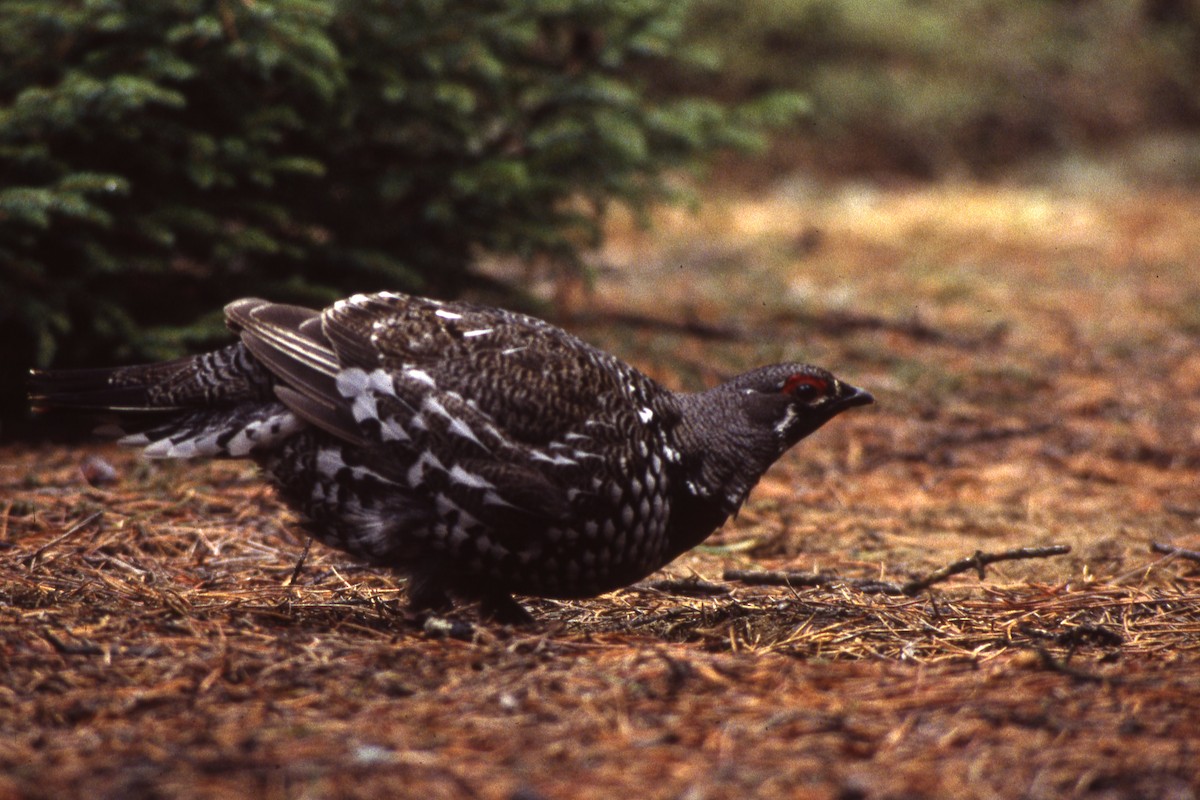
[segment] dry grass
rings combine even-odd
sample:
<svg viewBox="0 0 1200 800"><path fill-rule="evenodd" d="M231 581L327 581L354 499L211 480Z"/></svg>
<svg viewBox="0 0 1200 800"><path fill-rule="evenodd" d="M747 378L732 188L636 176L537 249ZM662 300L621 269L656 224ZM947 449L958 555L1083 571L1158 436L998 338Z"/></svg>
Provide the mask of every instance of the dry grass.
<svg viewBox="0 0 1200 800"><path fill-rule="evenodd" d="M882 402L838 420L775 467L738 520L667 570L675 578L583 602L530 601L537 626L421 629L403 614L400 585L316 545L297 571L303 546L270 493L243 464L146 464L112 447L3 449L0 483L0 797L132 797L726 798L1123 797L1194 798L1200 787L1200 564L1150 546L1200 547L1200 197L1191 194L1099 196L966 187L888 192L867 189L713 202L701 218L667 218L652 237L616 226L601 293L573 326L672 384L697 386L753 362L803 356L871 389ZM955 576L911 598L866 592L862 580L904 582L973 552L1068 544L1069 556L1007 562ZM821 587L750 586L721 577L728 568L840 575ZM90 455L109 462L120 480L92 488L80 476ZM613 313L693 323L689 326L611 323Z"/></svg>

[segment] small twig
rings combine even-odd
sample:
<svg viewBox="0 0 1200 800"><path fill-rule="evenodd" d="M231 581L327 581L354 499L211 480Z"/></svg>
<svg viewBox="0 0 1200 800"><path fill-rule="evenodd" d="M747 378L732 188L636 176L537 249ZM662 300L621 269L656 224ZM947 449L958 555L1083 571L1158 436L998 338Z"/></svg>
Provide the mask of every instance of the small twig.
<svg viewBox="0 0 1200 800"><path fill-rule="evenodd" d="M46 551L72 536L82 529L103 516L103 510L95 512L77 523L62 534L56 537L22 559L27 565L31 565L38 561Z"/></svg>
<svg viewBox="0 0 1200 800"><path fill-rule="evenodd" d="M1200 518L1200 507L1190 507L1167 503L1163 507L1166 512L1179 516L1190 518Z"/></svg>
<svg viewBox="0 0 1200 800"><path fill-rule="evenodd" d="M296 581L307 559L313 540L313 536L308 536L305 546L296 563L292 572L282 585L286 587L292 586Z"/></svg>
<svg viewBox="0 0 1200 800"><path fill-rule="evenodd" d="M1074 649L1085 644L1094 644L1098 646L1118 647L1124 644L1124 638L1118 631L1102 625L1084 624L1077 625L1057 633L1035 627L1026 623L1017 625L1018 630L1029 637L1053 642Z"/></svg>
<svg viewBox="0 0 1200 800"><path fill-rule="evenodd" d="M828 574L806 573L788 571L766 570L749 570L731 569L723 571L723 579L727 581L734 581L749 585L817 586L824 586L837 577Z"/></svg>
<svg viewBox="0 0 1200 800"><path fill-rule="evenodd" d="M1002 561L1051 557L1070 553L1070 546L1056 545L1042 548L1022 548L996 553L986 553L978 551L970 557L954 562L927 575L900 585L884 581L841 578L835 575L780 571L726 570L723 575L724 580L741 582L747 585L779 585L793 587L826 587L834 585L847 585L864 592L891 595L914 595L957 574L975 569L983 579L986 565Z"/></svg>
<svg viewBox="0 0 1200 800"><path fill-rule="evenodd" d="M724 595L731 593L729 587L695 578L685 578L681 579L664 579L652 581L645 584L646 588L676 594L687 595L710 596Z"/></svg>
<svg viewBox="0 0 1200 800"><path fill-rule="evenodd" d="M666 622L674 622L682 618L696 615L696 609L686 606L677 606L664 611L651 614L630 616L622 623L622 627L630 630L641 627Z"/></svg>
<svg viewBox="0 0 1200 800"><path fill-rule="evenodd" d="M73 644L65 642L60 639L54 634L47 630L43 630L41 635L45 640L51 644L58 653L65 655L81 655L92 656L103 655L104 651L98 646L90 643L84 644Z"/></svg>
<svg viewBox="0 0 1200 800"><path fill-rule="evenodd" d="M1048 651L1040 646L1034 646L1034 650L1037 654L1043 666L1051 671L1059 673L1078 681L1106 683L1113 683L1120 682L1118 678L1105 676L1085 671L1071 666L1064 661L1057 659Z"/></svg>
<svg viewBox="0 0 1200 800"><path fill-rule="evenodd" d="M1069 553L1071 548L1064 544L1039 548L1021 548L995 553L986 553L978 550L971 557L959 560L937 570L921 578L909 581L900 588L903 594L914 595L935 584L943 581L954 575L974 569L982 580L985 576L985 566L1002 561L1052 557Z"/></svg>
<svg viewBox="0 0 1200 800"><path fill-rule="evenodd" d="M1193 561L1200 562L1200 551L1186 549L1158 542L1151 543L1151 551L1167 555L1175 556Z"/></svg>
<svg viewBox="0 0 1200 800"><path fill-rule="evenodd" d="M790 571L726 570L723 574L723 580L735 581L749 585L769 585L794 587L828 587L838 585L847 585L865 593L895 595L903 594L901 587L893 583L871 579L859 579L845 578L831 573L809 573Z"/></svg>

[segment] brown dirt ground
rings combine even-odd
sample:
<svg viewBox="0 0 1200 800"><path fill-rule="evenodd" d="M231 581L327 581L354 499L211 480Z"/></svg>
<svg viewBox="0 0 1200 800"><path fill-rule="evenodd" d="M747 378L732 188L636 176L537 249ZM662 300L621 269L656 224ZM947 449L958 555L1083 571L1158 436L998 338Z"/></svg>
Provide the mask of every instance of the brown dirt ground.
<svg viewBox="0 0 1200 800"><path fill-rule="evenodd" d="M649 235L619 220L599 261L597 293L577 300L567 325L673 385L696 388L753 363L803 357L875 392L880 404L845 415L785 457L766 477L739 518L667 571L717 584L711 595L651 582L587 602L530 601L539 622L526 630L483 625L439 635L405 619L400 583L317 545L297 572L303 542L252 470L241 464L148 464L112 448L4 447L0 467L0 798L103 797L744 798L1194 798L1200 790L1200 563L1151 551L1151 542L1200 550L1200 194L1177 191L1078 192L973 186L881 189L864 185L816 191L799 185L756 200L711 198L700 216L664 215ZM914 597L867 593L853 579L905 580L975 552L1069 544L1069 556L1008 562L956 576ZM847 579L816 587L749 586L722 579L726 568L827 572ZM80 476L88 455L108 460L120 480L92 488Z"/></svg>

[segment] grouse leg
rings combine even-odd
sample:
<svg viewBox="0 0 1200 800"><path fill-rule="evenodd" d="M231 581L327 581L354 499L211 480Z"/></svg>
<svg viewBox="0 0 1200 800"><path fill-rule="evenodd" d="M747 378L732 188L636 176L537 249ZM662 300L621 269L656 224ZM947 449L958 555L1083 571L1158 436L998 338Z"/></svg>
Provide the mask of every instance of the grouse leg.
<svg viewBox="0 0 1200 800"><path fill-rule="evenodd" d="M488 590L480 596L480 611L482 616L490 618L499 623L517 626L530 625L534 620L533 616L509 594L501 590Z"/></svg>
<svg viewBox="0 0 1200 800"><path fill-rule="evenodd" d="M453 604L450 597L441 581L427 575L414 575L409 576L407 589L408 609L412 613L418 615L429 613L440 613L452 610Z"/></svg>

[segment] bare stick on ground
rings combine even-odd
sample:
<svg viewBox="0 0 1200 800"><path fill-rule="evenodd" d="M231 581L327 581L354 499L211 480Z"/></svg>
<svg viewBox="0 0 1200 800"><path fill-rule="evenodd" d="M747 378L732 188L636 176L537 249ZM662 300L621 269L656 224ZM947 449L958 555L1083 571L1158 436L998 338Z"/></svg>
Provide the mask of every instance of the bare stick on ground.
<svg viewBox="0 0 1200 800"><path fill-rule="evenodd" d="M985 576L985 569L987 565L1003 561L1052 557L1069 553L1071 547L1063 545L1035 548L1021 548L995 553L976 552L971 556L954 562L919 578L911 580L901 585L883 581L844 579L833 575L778 571L727 570L723 579L753 585L826 586L837 584L849 585L864 592L894 595L915 595L935 584L966 571L977 570L981 579Z"/></svg>
<svg viewBox="0 0 1200 800"><path fill-rule="evenodd" d="M1157 542L1155 542L1151 544L1151 551L1161 554L1171 555L1190 560L1200 562L1200 551L1186 549Z"/></svg>
<svg viewBox="0 0 1200 800"><path fill-rule="evenodd" d="M901 587L902 594L914 595L935 584L945 580L954 575L974 569L982 580L985 576L985 569L987 565L1003 561L1053 557L1070 553L1070 547L1065 545L1056 545L1047 547L1021 548L995 553L986 553L978 550L970 557L956 561L921 578L909 581Z"/></svg>

